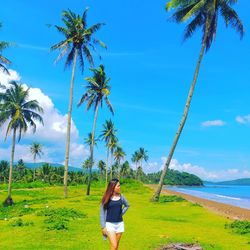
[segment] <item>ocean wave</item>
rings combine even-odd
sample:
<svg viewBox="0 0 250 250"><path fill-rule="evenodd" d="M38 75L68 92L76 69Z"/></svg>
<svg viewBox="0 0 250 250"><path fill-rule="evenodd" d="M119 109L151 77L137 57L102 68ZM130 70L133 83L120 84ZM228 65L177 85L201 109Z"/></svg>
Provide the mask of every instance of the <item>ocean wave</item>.
<svg viewBox="0 0 250 250"><path fill-rule="evenodd" d="M221 195L217 195L215 196L228 199L237 200L243 200L240 198L233 197Z"/></svg>

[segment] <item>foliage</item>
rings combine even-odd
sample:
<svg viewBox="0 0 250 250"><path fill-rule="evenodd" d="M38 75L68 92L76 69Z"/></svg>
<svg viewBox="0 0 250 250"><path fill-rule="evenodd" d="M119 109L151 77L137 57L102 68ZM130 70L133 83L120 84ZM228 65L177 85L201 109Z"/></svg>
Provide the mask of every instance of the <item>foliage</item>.
<svg viewBox="0 0 250 250"><path fill-rule="evenodd" d="M38 216L45 216L46 218L44 221L44 223L48 225L45 227L49 230L68 230L69 227L68 226L70 220L74 220L78 218L85 218L86 216L86 214L79 212L71 208L72 209L64 208L53 209L49 208L45 208L45 209L37 213Z"/></svg>
<svg viewBox="0 0 250 250"><path fill-rule="evenodd" d="M195 175L184 172L180 172L176 170L169 169L164 179L164 185L178 185L197 186L203 186L203 183L201 179ZM157 172L159 173L155 173L149 174L147 175L148 179L147 183L159 183L161 172Z"/></svg>
<svg viewBox="0 0 250 250"><path fill-rule="evenodd" d="M165 195L161 195L163 196L160 196L159 202L161 203L170 202L179 202L186 201L185 199L179 196L173 195L167 195L169 196Z"/></svg>
<svg viewBox="0 0 250 250"><path fill-rule="evenodd" d="M244 221L236 220L232 223L229 223L225 224L225 228L231 228L233 231L234 232L238 234L246 234L250 233L250 222L248 221Z"/></svg>

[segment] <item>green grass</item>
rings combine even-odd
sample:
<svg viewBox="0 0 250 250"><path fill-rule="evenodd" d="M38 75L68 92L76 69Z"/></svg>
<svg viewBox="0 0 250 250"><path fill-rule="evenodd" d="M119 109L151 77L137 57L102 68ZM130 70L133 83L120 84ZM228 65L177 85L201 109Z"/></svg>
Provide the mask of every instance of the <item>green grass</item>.
<svg viewBox="0 0 250 250"><path fill-rule="evenodd" d="M96 182L91 189L91 196L86 197L86 186L69 186L69 199L63 199L63 187L59 186L27 189L13 189L13 197L15 204L13 207L5 208L0 205L0 249L16 250L21 249L29 250L40 249L48 250L61 249L69 249L108 250L109 246L108 241L104 241L102 237L99 222L99 205L104 189L104 185ZM126 197L130 204L128 212L124 215L125 227L125 232L121 240L120 250L136 250L155 249L162 245L173 242L199 243L204 249L211 250L232 250L239 249L241 250L250 249L250 233L238 234L234 228L226 225L231 225L233 221L220 216L213 213L200 206L195 205L177 197L170 197L166 196L162 197L160 203L153 203L149 201L152 195L152 191L148 188L131 180L127 180L121 183L121 191ZM3 201L6 196L6 192L0 185L0 201Z"/></svg>

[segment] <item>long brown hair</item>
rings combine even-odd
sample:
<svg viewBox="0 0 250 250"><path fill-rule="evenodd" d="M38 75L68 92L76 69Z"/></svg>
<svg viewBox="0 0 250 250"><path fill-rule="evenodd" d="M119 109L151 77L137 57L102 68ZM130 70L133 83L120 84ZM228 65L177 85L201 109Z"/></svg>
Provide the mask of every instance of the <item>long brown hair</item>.
<svg viewBox="0 0 250 250"><path fill-rule="evenodd" d="M103 206L106 206L110 199L113 194L115 187L119 181L119 180L115 178L111 180L110 181L106 190L104 194L101 202Z"/></svg>

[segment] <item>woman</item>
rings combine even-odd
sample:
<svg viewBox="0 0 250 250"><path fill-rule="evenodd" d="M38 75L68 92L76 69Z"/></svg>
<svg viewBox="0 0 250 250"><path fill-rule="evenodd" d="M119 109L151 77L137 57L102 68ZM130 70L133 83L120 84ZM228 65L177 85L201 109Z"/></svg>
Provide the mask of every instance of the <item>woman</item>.
<svg viewBox="0 0 250 250"><path fill-rule="evenodd" d="M120 194L120 184L118 179L112 179L109 183L107 188L102 199L100 209L100 220L102 229L102 233L105 238L108 237L110 242L110 250L117 250L118 248L120 239L124 230L124 224L122 216L124 215L127 210L129 206L128 202L122 194Z"/></svg>

